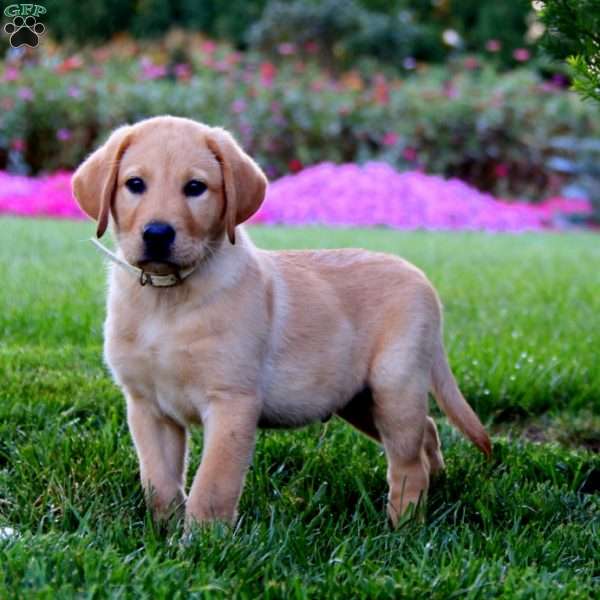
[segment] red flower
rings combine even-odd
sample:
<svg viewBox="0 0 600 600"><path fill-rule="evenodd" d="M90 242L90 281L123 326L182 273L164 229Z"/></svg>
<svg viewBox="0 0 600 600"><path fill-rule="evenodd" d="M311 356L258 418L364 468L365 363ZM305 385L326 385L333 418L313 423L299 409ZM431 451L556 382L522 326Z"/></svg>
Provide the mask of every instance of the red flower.
<svg viewBox="0 0 600 600"><path fill-rule="evenodd" d="M402 154L404 159L409 162L413 162L417 160L418 157L416 149L411 147L407 147L403 150Z"/></svg>
<svg viewBox="0 0 600 600"><path fill-rule="evenodd" d="M277 73L275 65L270 62L263 62L260 66L260 77L262 84L266 86L270 86Z"/></svg>
<svg viewBox="0 0 600 600"><path fill-rule="evenodd" d="M11 148L16 151L21 152L25 150L26 146L26 141L21 138L14 138L11 142Z"/></svg>
<svg viewBox="0 0 600 600"><path fill-rule="evenodd" d="M479 62L476 57L472 56L471 56L464 58L464 67L468 70L473 70L478 68L479 66Z"/></svg>
<svg viewBox="0 0 600 600"><path fill-rule="evenodd" d="M501 179L502 178L506 178L509 174L509 166L505 163L498 163L494 168L494 174L497 178Z"/></svg>
<svg viewBox="0 0 600 600"><path fill-rule="evenodd" d="M19 69L16 68L11 66L7 66L4 73L4 81L14 81L19 79L21 73L20 73Z"/></svg>
<svg viewBox="0 0 600 600"><path fill-rule="evenodd" d="M65 73L81 68L84 63L80 56L75 55L66 59L55 68L56 72L61 73Z"/></svg>
<svg viewBox="0 0 600 600"><path fill-rule="evenodd" d="M285 56L287 55L291 55L295 53L296 51L296 46L292 43L280 43L277 48L279 53L280 54Z"/></svg>
<svg viewBox="0 0 600 600"><path fill-rule="evenodd" d="M389 87L383 75L379 74L374 77L374 94L375 102L380 105L387 105L389 102Z"/></svg>
<svg viewBox="0 0 600 600"><path fill-rule="evenodd" d="M306 42L304 46L305 51L310 54L315 54L319 52L319 46L317 42L312 40L307 42Z"/></svg>
<svg viewBox="0 0 600 600"><path fill-rule="evenodd" d="M302 170L303 169L303 165L301 161L297 159L291 159L288 164L288 168L292 173L296 173Z"/></svg>

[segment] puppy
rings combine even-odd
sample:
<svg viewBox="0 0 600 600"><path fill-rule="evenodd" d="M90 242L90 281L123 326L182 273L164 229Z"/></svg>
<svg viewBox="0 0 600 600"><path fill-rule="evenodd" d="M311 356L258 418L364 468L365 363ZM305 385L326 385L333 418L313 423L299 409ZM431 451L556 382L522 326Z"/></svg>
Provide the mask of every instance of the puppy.
<svg viewBox="0 0 600 600"><path fill-rule="evenodd" d="M78 168L73 178L73 192L82 209L98 223L97 237L101 237L112 217L118 250L110 270L105 337L105 360L126 398L128 422L138 456L142 483L155 517L166 517L174 507L185 506L186 522L234 521L245 475L251 459L258 427L296 427L338 415L383 445L388 463L388 515L393 523L427 492L430 476L444 466L436 424L427 415L430 390L452 423L489 456L491 443L479 419L458 390L443 347L441 309L436 292L420 270L396 256L354 249L272 252L256 248L240 226L259 209L268 183L262 171L225 130L181 118L161 116L120 128ZM203 458L188 495L184 489L188 428L195 423L204 426Z"/></svg>

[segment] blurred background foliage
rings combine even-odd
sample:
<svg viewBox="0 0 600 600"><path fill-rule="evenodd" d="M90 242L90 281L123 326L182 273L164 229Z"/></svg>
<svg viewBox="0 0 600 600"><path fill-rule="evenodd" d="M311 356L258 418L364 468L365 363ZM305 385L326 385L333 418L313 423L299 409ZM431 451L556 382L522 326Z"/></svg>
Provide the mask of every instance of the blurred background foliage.
<svg viewBox="0 0 600 600"><path fill-rule="evenodd" d="M571 74L564 63L553 62L538 46L547 25L556 30L541 2L482 0L232 0L225 3L214 0L103 0L48 0L42 20L48 30L39 49L9 49L7 36L2 36L5 57L0 73L0 169L29 174L73 167L115 126L165 112L228 126L273 178L321 161L350 162L385 160L400 169L415 169L462 179L499 197L538 200L553 194L586 195L600 208L598 174L594 169L600 158L600 125L597 108L568 92ZM552 0L558 3L597 4L600 0Z"/></svg>
<svg viewBox="0 0 600 600"><path fill-rule="evenodd" d="M171 27L176 26L205 33L215 38L229 40L238 50L253 47L275 49L277 44L283 42L301 44L312 40L342 65L352 64L362 57L370 57L400 66L406 57L431 62L443 61L449 54L458 50L473 52L484 51L489 40L497 40L499 47L497 57L506 67L515 64L514 50L533 43L536 33L531 27L535 16L529 0L511 0L507 3L490 0L229 0L225 3L219 0L106 0L99 2L88 0L48 0L45 4L48 10L44 18L53 36L60 41L72 41L77 44L102 43L118 32L129 31L138 38L160 37Z"/></svg>

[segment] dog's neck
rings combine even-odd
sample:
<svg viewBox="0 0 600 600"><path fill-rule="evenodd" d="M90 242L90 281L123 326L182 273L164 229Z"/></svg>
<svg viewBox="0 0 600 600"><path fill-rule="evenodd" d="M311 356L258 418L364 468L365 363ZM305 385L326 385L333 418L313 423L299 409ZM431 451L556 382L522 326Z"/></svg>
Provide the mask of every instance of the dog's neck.
<svg viewBox="0 0 600 600"><path fill-rule="evenodd" d="M257 249L243 228L239 225L236 229L236 241L233 246L224 235L211 253L202 260L189 276L176 286L164 287L141 286L139 279L117 264L110 264L110 290L122 290L132 302L147 301L163 304L180 303L192 298L195 304L209 302L211 298L223 290L234 287L243 274L253 264L257 265ZM123 260L122 253L117 249L116 255Z"/></svg>

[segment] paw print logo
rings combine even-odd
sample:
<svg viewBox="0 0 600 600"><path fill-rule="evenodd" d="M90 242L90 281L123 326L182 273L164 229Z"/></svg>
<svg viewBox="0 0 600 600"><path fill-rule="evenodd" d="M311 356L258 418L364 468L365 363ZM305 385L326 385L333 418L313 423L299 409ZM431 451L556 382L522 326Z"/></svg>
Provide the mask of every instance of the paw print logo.
<svg viewBox="0 0 600 600"><path fill-rule="evenodd" d="M13 21L8 23L4 26L4 30L10 37L10 45L15 48L25 45L34 48L38 46L40 36L44 33L45 27L42 23L38 22L34 16L30 15L25 18L18 16L14 17Z"/></svg>

